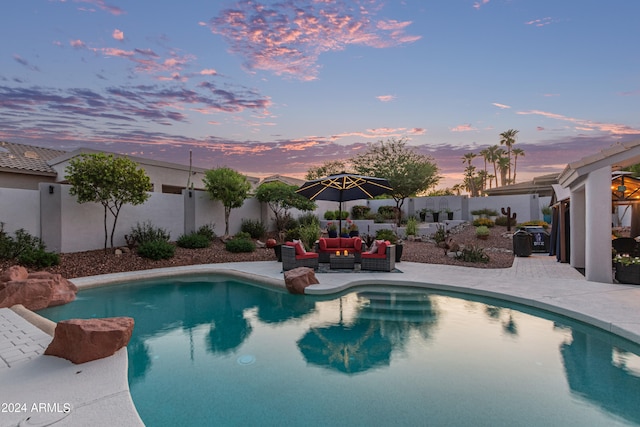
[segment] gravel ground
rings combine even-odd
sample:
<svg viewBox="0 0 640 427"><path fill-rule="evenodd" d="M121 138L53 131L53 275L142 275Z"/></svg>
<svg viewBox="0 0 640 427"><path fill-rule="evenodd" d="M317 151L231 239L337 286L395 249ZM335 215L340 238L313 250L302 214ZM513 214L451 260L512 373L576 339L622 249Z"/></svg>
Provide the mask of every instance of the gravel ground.
<svg viewBox="0 0 640 427"><path fill-rule="evenodd" d="M66 278L72 278L111 273L142 270L167 267L213 263L275 260L273 249L259 248L253 253L234 254L226 251L222 242L217 239L208 249L186 249L177 247L174 257L166 260L154 261L140 257L134 251L117 256L111 251L107 254L102 250L62 254L60 265L45 269L50 272L59 273ZM427 240L420 242L405 241L403 250L402 261L436 264L445 264L481 268L508 268L513 264L512 239L507 234L506 227L497 226L492 228L488 240L480 240L475 237L475 227L467 224L450 235L459 245L473 245L484 248L485 252L490 258L489 263L472 263L459 261L444 254L444 250L436 246L434 242ZM0 262L0 271L12 264L11 262Z"/></svg>

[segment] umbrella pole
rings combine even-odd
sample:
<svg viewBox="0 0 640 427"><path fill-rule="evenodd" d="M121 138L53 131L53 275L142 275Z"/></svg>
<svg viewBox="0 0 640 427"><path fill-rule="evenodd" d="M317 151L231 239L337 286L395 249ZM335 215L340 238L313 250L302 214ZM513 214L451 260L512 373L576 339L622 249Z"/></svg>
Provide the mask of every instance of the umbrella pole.
<svg viewBox="0 0 640 427"><path fill-rule="evenodd" d="M342 219L342 201L340 201L339 204L339 223L338 236L341 237L342 233L342 229L341 225Z"/></svg>

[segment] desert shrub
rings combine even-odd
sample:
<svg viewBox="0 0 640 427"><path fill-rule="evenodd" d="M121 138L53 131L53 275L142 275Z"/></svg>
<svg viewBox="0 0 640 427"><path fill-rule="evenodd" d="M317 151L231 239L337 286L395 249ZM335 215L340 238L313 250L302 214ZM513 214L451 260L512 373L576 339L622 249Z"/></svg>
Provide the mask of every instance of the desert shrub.
<svg viewBox="0 0 640 427"><path fill-rule="evenodd" d="M386 220L391 220L396 218L396 208L393 206L386 205L384 206L380 206L378 209L378 213Z"/></svg>
<svg viewBox="0 0 640 427"><path fill-rule="evenodd" d="M412 216L407 219L406 226L406 234L408 235L412 235L416 236L418 234L417 221L415 217Z"/></svg>
<svg viewBox="0 0 640 427"><path fill-rule="evenodd" d="M168 259L174 256L175 251L175 247L166 240L158 239L154 240L150 240L140 244L137 249L138 254L142 257L154 260Z"/></svg>
<svg viewBox="0 0 640 427"><path fill-rule="evenodd" d="M296 226L295 228L287 229L285 233L285 241L291 241L300 239L301 237L300 227Z"/></svg>
<svg viewBox="0 0 640 427"><path fill-rule="evenodd" d="M486 226L477 226L475 232L476 230L476 236L479 237L485 237L489 236L490 231L488 227Z"/></svg>
<svg viewBox="0 0 640 427"><path fill-rule="evenodd" d="M484 249L482 248L471 245L464 248L455 256L455 259L467 262L475 262L488 263L490 259L488 255L484 253Z"/></svg>
<svg viewBox="0 0 640 427"><path fill-rule="evenodd" d="M336 218L335 212L331 210L324 212L324 219L327 220L335 220Z"/></svg>
<svg viewBox="0 0 640 427"><path fill-rule="evenodd" d="M201 235L207 238L210 242L214 240L216 236L214 229L215 228L215 224L211 223L213 224L206 224L201 226L196 232L199 235Z"/></svg>
<svg viewBox="0 0 640 427"><path fill-rule="evenodd" d="M200 248L205 248L210 246L211 240L205 235L194 232L189 234L183 235L178 238L176 242L179 247L191 249Z"/></svg>
<svg viewBox="0 0 640 427"><path fill-rule="evenodd" d="M154 226L150 221L146 221L142 223L137 223L135 227L132 227L130 235L134 238L138 245L142 245L149 242L156 241L161 241L168 242L170 238L170 233L164 229Z"/></svg>
<svg viewBox="0 0 640 427"><path fill-rule="evenodd" d="M436 231L434 234L433 238L436 243L440 243L445 241L446 239L446 231L444 226L438 226Z"/></svg>
<svg viewBox="0 0 640 427"><path fill-rule="evenodd" d="M8 260L17 258L22 254L28 251L44 250L45 246L41 239L32 235L23 229L16 230L13 237L4 231L2 226L5 225L0 223L0 259Z"/></svg>
<svg viewBox="0 0 640 427"><path fill-rule="evenodd" d="M31 248L22 252L18 257L18 263L26 267L40 268L44 268L60 264L60 258L58 254L53 252L46 252L43 248L31 249Z"/></svg>
<svg viewBox="0 0 640 427"><path fill-rule="evenodd" d="M473 215L478 215L487 217L492 216L498 216L498 212L495 210L487 208L483 208L483 209L472 210L470 213Z"/></svg>
<svg viewBox="0 0 640 427"><path fill-rule="evenodd" d="M241 226L241 231L249 234L251 238L258 239L266 234L266 229L264 225L261 221L248 219L243 219Z"/></svg>
<svg viewBox="0 0 640 427"><path fill-rule="evenodd" d="M245 238L234 238L227 241L225 246L227 251L234 253L251 252L255 251L256 247L253 241Z"/></svg>
<svg viewBox="0 0 640 427"><path fill-rule="evenodd" d="M389 229L381 229L376 232L376 240L387 240L391 243L393 244L397 243L397 237L393 231Z"/></svg>
<svg viewBox="0 0 640 427"><path fill-rule="evenodd" d="M307 213L302 215L297 218L298 223L302 226L313 225L318 228L319 228L319 220L317 216L315 214L311 213Z"/></svg>
<svg viewBox="0 0 640 427"><path fill-rule="evenodd" d="M277 230L285 230L285 231L290 229L297 228L299 224L297 220L292 217L290 213L284 213L286 214L280 216L276 221L276 226Z"/></svg>
<svg viewBox="0 0 640 427"><path fill-rule="evenodd" d="M301 225L299 229L299 234L300 238L305 246L306 249L309 250L313 248L316 242L320 237L320 230L318 226L314 224L309 224L305 225Z"/></svg>
<svg viewBox="0 0 640 427"><path fill-rule="evenodd" d="M482 226L489 228L493 227L496 224L491 219L487 218L480 218L473 221L473 225L477 227Z"/></svg>
<svg viewBox="0 0 640 427"><path fill-rule="evenodd" d="M509 221L508 217L504 216L499 216L495 221L495 225L503 226L507 226ZM518 223L517 222L515 219L511 219L511 225L514 226Z"/></svg>
<svg viewBox="0 0 640 427"><path fill-rule="evenodd" d="M362 219L366 219L367 213L368 215L370 211L370 207L363 205L356 205L352 207L351 212L352 219L357 220Z"/></svg>

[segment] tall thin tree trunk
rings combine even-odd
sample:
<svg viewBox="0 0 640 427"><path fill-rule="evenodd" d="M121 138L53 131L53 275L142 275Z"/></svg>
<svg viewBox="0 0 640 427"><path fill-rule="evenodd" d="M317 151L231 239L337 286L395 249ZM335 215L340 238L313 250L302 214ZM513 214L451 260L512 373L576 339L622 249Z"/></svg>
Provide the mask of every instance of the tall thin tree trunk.
<svg viewBox="0 0 640 427"><path fill-rule="evenodd" d="M107 222L107 205L104 205L104 216L103 220L104 226L104 251L106 254L107 250L108 235Z"/></svg>

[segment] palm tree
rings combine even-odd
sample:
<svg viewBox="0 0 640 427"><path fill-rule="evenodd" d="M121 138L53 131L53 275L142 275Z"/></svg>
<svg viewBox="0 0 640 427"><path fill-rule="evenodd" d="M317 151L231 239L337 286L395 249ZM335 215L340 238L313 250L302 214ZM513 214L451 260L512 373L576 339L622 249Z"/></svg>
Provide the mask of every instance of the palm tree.
<svg viewBox="0 0 640 427"><path fill-rule="evenodd" d="M507 174L509 170L510 166L510 161L509 157L505 156L501 156L497 161L498 167L500 173L501 181L501 185L503 186L508 184Z"/></svg>
<svg viewBox="0 0 640 427"><path fill-rule="evenodd" d="M497 169L497 163L498 159L502 156L503 151L498 145L494 145L487 148L488 155L488 159L493 165L493 177L496 181L496 187L498 186ZM490 187L491 189L491 182Z"/></svg>
<svg viewBox="0 0 640 427"><path fill-rule="evenodd" d="M486 190L486 184L489 174L486 170L481 170L477 172L477 174L479 181L479 188L482 193Z"/></svg>
<svg viewBox="0 0 640 427"><path fill-rule="evenodd" d="M519 131L514 129L510 129L500 134L501 139L500 140L500 145L505 145L507 148L507 158L509 159L508 172L508 181L511 182L511 149L516 140L517 135Z"/></svg>
<svg viewBox="0 0 640 427"><path fill-rule="evenodd" d="M511 152L513 155L514 160L513 165L514 166L513 171L513 183L517 182L516 181L517 161L518 156L520 156L524 157L525 153L523 149L519 148L513 148Z"/></svg>
<svg viewBox="0 0 640 427"><path fill-rule="evenodd" d="M483 187L482 185L483 190L486 189L486 181L488 176L487 165L489 155L488 153L488 149L482 149L479 154L483 157L484 163L484 170L483 183Z"/></svg>
<svg viewBox="0 0 640 427"><path fill-rule="evenodd" d="M463 163L467 163L469 167L470 165L471 167L471 163L474 158L478 155L472 152L470 152L465 154L464 155L462 158Z"/></svg>

